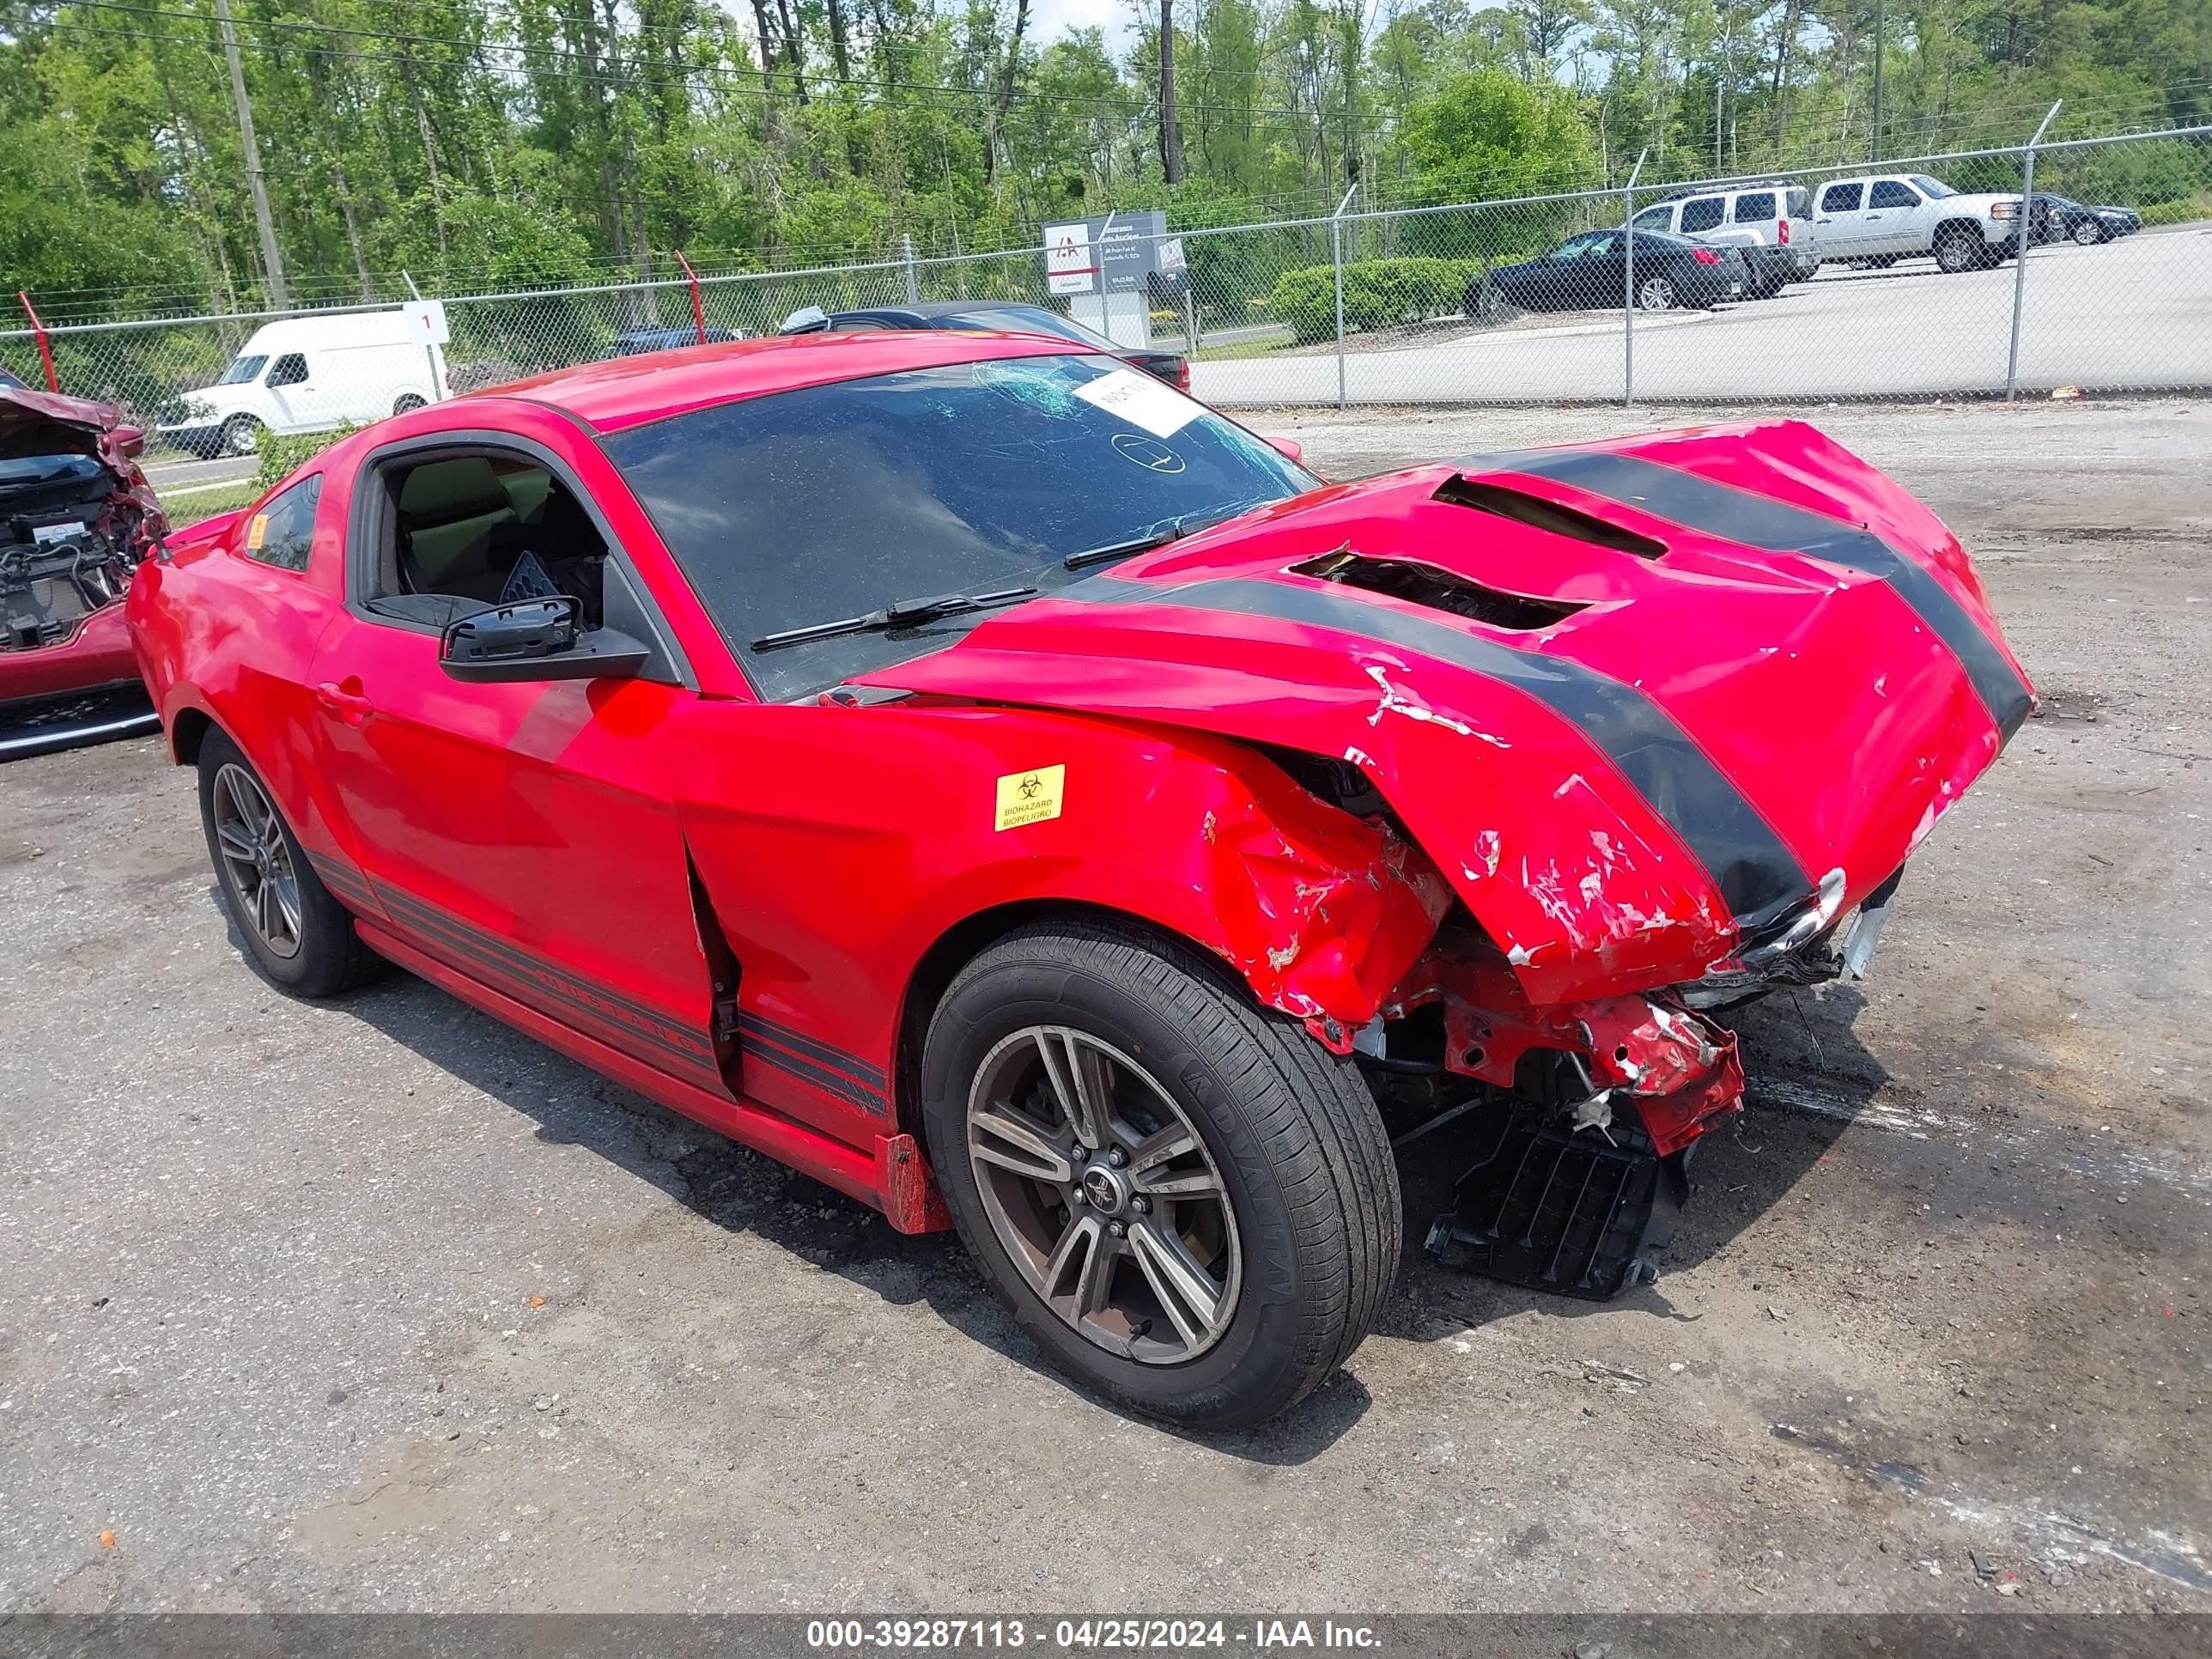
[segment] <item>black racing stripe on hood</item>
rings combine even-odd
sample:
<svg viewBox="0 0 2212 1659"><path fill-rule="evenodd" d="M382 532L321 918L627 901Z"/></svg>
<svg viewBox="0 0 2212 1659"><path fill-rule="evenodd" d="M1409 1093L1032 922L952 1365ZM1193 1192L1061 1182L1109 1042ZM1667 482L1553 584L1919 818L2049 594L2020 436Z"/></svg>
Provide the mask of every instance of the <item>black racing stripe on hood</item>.
<svg viewBox="0 0 2212 1659"><path fill-rule="evenodd" d="M1638 690L1577 662L1501 645L1447 623L1413 615L1335 589L1267 580L1220 579L1165 586L1102 574L1065 588L1054 597L1096 603L1156 603L1235 614L1262 616L1357 635L1442 661L1510 686L1537 699L1573 725L1608 757L1701 861L1749 939L1813 896L1813 884L1773 829L1668 714Z"/></svg>
<svg viewBox="0 0 2212 1659"><path fill-rule="evenodd" d="M1720 538L1767 551L1791 551L1885 579L1954 653L2007 742L2026 720L2033 704L2031 692L1990 636L1924 565L1895 550L1868 529L1653 460L1610 452L1536 450L1469 457L1457 464L1471 472L1504 471L1553 479Z"/></svg>

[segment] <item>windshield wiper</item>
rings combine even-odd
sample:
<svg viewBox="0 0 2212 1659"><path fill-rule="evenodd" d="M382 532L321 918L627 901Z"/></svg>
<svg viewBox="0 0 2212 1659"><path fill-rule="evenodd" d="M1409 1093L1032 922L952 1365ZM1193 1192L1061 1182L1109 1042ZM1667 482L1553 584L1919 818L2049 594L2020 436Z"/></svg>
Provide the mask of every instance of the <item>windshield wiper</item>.
<svg viewBox="0 0 2212 1659"><path fill-rule="evenodd" d="M1071 553L1061 561L1064 568L1073 570L1156 549L1268 503L1268 498L1261 498L1206 512L1191 514L1161 520L1133 538Z"/></svg>
<svg viewBox="0 0 2212 1659"><path fill-rule="evenodd" d="M760 636L750 643L755 652L863 632L884 631L924 623L947 617L1008 604L1036 592L1034 586L1021 586L976 594L953 593L894 601L877 611L839 620L821 623Z"/></svg>

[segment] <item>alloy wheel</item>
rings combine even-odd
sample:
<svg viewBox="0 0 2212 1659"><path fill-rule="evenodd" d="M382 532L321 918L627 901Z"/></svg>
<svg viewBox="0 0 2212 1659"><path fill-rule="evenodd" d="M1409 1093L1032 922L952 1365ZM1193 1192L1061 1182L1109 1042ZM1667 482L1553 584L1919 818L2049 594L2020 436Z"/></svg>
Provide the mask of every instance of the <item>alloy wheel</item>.
<svg viewBox="0 0 2212 1659"><path fill-rule="evenodd" d="M1242 1249L1228 1190L1197 1129L1163 1086L1129 1055L1085 1031L1060 1026L1028 1026L998 1042L978 1067L967 1108L967 1151L983 1206L998 1240L1036 1295L1064 1323L1103 1350L1147 1364L1173 1364L1208 1350L1230 1326L1241 1290Z"/></svg>
<svg viewBox="0 0 2212 1659"><path fill-rule="evenodd" d="M2072 233L2072 240L2078 245L2086 246L2094 245L2103 240L2103 233L2100 227L2094 222L2085 220L2076 225Z"/></svg>
<svg viewBox="0 0 2212 1659"><path fill-rule="evenodd" d="M1639 306L1644 309L1656 311L1671 309L1676 302L1676 290L1671 280L1663 276L1654 276L1646 279L1639 284L1638 291Z"/></svg>
<svg viewBox="0 0 2212 1659"><path fill-rule="evenodd" d="M301 942L301 911L298 878L280 820L256 779L239 764L224 764L216 774L210 793L215 831L223 877L238 917L271 953L289 960L298 953Z"/></svg>

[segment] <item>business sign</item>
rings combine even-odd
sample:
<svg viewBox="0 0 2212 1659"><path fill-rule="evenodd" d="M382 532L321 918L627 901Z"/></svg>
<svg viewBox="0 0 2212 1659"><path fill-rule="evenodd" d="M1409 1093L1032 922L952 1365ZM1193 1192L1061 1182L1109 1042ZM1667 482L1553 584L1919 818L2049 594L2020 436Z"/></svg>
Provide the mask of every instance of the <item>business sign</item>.
<svg viewBox="0 0 2212 1659"><path fill-rule="evenodd" d="M1055 295L1080 295L1096 292L1099 269L1093 253L1090 223L1086 222L1047 226L1044 234L1048 293Z"/></svg>
<svg viewBox="0 0 2212 1659"><path fill-rule="evenodd" d="M1157 249L1157 266L1163 275L1178 274L1186 270L1186 260L1181 238L1172 238L1158 243Z"/></svg>

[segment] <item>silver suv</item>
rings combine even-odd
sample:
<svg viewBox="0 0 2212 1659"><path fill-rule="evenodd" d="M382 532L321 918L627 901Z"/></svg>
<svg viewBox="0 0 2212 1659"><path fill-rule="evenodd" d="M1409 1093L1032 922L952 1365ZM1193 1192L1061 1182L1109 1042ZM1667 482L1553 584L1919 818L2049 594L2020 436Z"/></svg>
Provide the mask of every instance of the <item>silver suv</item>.
<svg viewBox="0 0 2212 1659"><path fill-rule="evenodd" d="M1672 233L1701 243L1741 247L1748 270L1747 298L1767 298L1788 283L1811 278L1819 264L1813 250L1810 191L1785 179L1769 179L1684 190L1635 215L1633 222L1641 228Z"/></svg>

